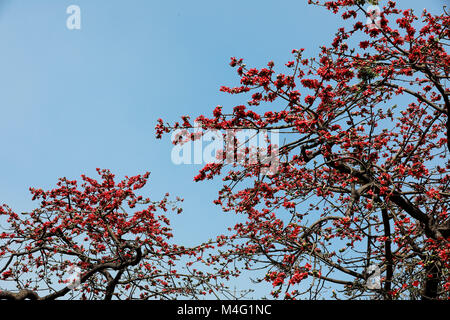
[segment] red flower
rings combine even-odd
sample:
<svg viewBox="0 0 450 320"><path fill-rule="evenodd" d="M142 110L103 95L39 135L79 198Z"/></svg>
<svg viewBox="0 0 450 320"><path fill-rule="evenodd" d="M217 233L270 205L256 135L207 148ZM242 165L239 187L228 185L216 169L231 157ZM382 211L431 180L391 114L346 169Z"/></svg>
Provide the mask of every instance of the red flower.
<svg viewBox="0 0 450 320"><path fill-rule="evenodd" d="M370 42L368 41L364 41L360 42L359 46L363 49L365 49L369 46Z"/></svg>

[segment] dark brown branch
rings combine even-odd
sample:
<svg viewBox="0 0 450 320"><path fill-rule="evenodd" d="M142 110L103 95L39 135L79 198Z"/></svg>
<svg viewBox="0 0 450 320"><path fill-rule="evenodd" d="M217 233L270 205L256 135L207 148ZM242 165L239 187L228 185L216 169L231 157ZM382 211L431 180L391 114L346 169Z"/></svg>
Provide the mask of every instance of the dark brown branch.
<svg viewBox="0 0 450 320"><path fill-rule="evenodd" d="M386 237L385 244L385 249L386 271L386 278L384 283L385 297L386 299L390 300L392 296L388 293L392 290L391 289L393 274L393 257L391 249L391 237L389 217L388 213L386 208L382 208L382 215L384 230L384 236Z"/></svg>
<svg viewBox="0 0 450 320"><path fill-rule="evenodd" d="M8 291L1 291L0 289L0 300L27 300L25 299L34 300L41 300L41 299L37 293L31 290L23 289L25 290L21 290L17 293L15 293Z"/></svg>

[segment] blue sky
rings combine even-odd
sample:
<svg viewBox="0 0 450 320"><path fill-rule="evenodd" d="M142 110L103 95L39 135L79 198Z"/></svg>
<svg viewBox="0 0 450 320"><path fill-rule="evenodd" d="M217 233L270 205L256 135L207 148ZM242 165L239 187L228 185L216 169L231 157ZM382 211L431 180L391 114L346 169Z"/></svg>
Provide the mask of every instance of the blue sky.
<svg viewBox="0 0 450 320"><path fill-rule="evenodd" d="M305 47L305 56L314 56L320 45L331 43L334 31L340 26L340 19L322 8L307 5L307 0L210 1L102 0L0 0L0 203L6 203L19 212L32 209L35 205L29 195L28 187L53 188L59 176L78 179L81 174L96 175L95 168L108 168L119 176L152 172L148 190L152 198L158 199L166 192L185 198L183 214L172 219L175 234L181 243L194 244L219 234L235 221L233 215L223 213L212 203L220 187L220 180L194 184L193 177L201 166L173 165L170 156L172 147L168 136L161 140L155 140L154 128L158 117L173 123L181 115L210 114L216 105L223 105L225 109L244 102L243 97L231 97L219 91L220 86L237 84L236 71L227 65L232 55L246 59L248 65L259 67L272 60L280 66L291 59L291 49ZM81 30L67 30L66 25L66 8L73 3L81 7ZM437 12L447 2L442 0L427 0L426 7ZM425 1L399 1L400 6L409 6L422 11Z"/></svg>

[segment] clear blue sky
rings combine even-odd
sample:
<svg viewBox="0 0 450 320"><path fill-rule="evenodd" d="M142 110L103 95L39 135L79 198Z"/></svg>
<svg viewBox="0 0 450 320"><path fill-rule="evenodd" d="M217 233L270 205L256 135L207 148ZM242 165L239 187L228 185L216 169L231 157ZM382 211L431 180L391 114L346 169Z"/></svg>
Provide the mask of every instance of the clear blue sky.
<svg viewBox="0 0 450 320"><path fill-rule="evenodd" d="M154 128L158 117L173 122L181 115L209 114L217 104L229 108L246 101L219 92L219 86L237 84L236 71L228 66L229 58L233 56L245 58L248 65L259 67L273 59L278 66L290 60L292 48L306 47L305 56L315 55L320 45L329 44L341 20L322 8L307 5L307 0L256 0L252 1L176 0L70 0L0 0L0 203L6 203L19 212L32 209L37 204L31 203L28 187L52 188L60 176L78 180L81 173L94 176L97 167L110 169L119 176L136 174L151 170L150 196L157 199L166 192L185 198L183 214L173 219L174 233L181 243L194 244L219 234L235 221L234 215L221 213L219 208L212 204L220 187L220 180L194 184L193 178L200 166L173 165L170 158L171 146L168 135L162 140L155 140ZM67 30L66 25L66 9L71 3L81 7L81 30ZM399 0L400 6L409 6L421 11L425 5L434 12L447 2L443 0Z"/></svg>

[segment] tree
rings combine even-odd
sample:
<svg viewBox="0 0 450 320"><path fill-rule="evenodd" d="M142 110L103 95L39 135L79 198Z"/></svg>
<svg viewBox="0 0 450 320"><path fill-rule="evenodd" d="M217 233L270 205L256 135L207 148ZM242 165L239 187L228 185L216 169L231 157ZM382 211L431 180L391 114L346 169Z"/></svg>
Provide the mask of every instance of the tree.
<svg viewBox="0 0 450 320"><path fill-rule="evenodd" d="M239 163L229 163L219 154L218 162L206 164L195 180L211 179L224 173L225 184L215 202L226 210L242 214L246 221L234 226L232 234L220 236L222 245L231 247L210 259L224 264L241 262L244 269L264 269L266 274L258 279L273 283L273 297L295 298L306 294L312 299L320 297L354 298L373 297L387 299L444 299L449 297L450 284L449 263L450 224L448 215L449 195L450 101L446 82L449 76L450 58L446 51L449 44L449 15L445 10L437 16L424 10L420 18L411 10L400 10L392 0L381 9L379 25L370 27L357 20L348 28L340 27L331 45L322 47L317 59L303 57L303 49L293 51L293 60L286 63L288 73L276 73L273 61L263 68L248 68L242 59L231 58L230 66L237 68L241 83L235 87L222 87L221 91L233 94L251 95L246 105L234 106L233 113L223 113L223 107L216 107L211 117L199 116L194 120L205 130L256 130L278 131L284 136L282 145L269 144L269 148L279 148L279 166L275 173L261 175L268 163L251 161L252 151L246 147ZM364 7L364 1L338 0L325 2L308 1L326 8L336 14L342 12L342 20L371 17ZM182 128L185 139L175 139L174 144L202 138L201 134L185 133L193 126L188 116L183 116L183 123L168 124L159 119L156 128L157 137ZM366 285L374 268L379 270L382 284L379 288ZM223 155L246 143L235 139L234 145L224 147Z"/></svg>
<svg viewBox="0 0 450 320"><path fill-rule="evenodd" d="M150 299L154 298L165 299L180 297L196 298L211 294L227 294L226 288L219 281L217 275L191 267L196 263L202 263L202 253L211 246L207 243L190 248L170 243L172 236L169 221L164 212L171 210L182 213L177 203L183 200L170 201L167 193L161 201L153 201L135 193L147 183L149 173L126 178L118 183L114 181L115 176L108 170L96 169L101 177L100 181L83 175L81 189L76 180L60 179L56 189L47 191L30 188L34 200L40 200L41 206L28 213L18 214L5 205L0 208L1 227L6 222L8 226L0 235L0 299L18 300L31 299L37 300L68 299Z"/></svg>

